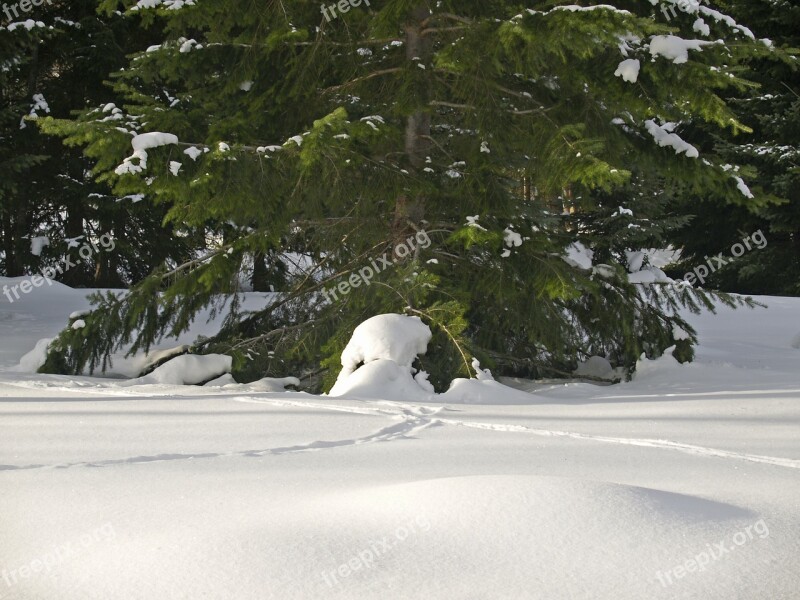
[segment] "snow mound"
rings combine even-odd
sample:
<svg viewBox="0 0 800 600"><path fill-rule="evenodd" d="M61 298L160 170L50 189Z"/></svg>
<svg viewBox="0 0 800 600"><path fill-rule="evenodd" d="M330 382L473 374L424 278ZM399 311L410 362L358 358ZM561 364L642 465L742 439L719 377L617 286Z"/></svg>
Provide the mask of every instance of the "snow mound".
<svg viewBox="0 0 800 600"><path fill-rule="evenodd" d="M216 387L239 386L238 382L233 377L230 373L225 373L219 377L205 383L203 387Z"/></svg>
<svg viewBox="0 0 800 600"><path fill-rule="evenodd" d="M430 328L419 318L397 314L381 314L366 320L356 328L341 357L342 369L329 395L338 396L346 394L350 396L404 400L426 400L430 394L430 386L424 376L421 383L413 377L412 364L418 355L425 354L432 335Z"/></svg>
<svg viewBox="0 0 800 600"><path fill-rule="evenodd" d="M378 359L364 365L351 374L344 378L340 377L330 392L330 396L344 396L367 399L381 398L386 400L428 402L431 398L431 393L426 389L412 376L411 369L388 359Z"/></svg>
<svg viewBox="0 0 800 600"><path fill-rule="evenodd" d="M598 356L590 356L587 360L580 363L574 372L574 374L580 377L588 377L604 379L610 379L614 377L614 370L611 364L606 358Z"/></svg>
<svg viewBox="0 0 800 600"><path fill-rule="evenodd" d="M757 514L738 506L655 489L604 482L556 477L517 475L486 475L430 479L331 494L319 499L320 523L313 532L320 573L315 589L305 593L320 596L334 585L346 598L372 598L371 589L389 589L413 568L415 582L425 582L419 597L475 598L474 591L496 584L502 598L585 598L588 589L592 598L674 598L674 589L663 589L658 575L708 550L709 541L730 540L731 534L759 520ZM730 574L768 545L768 531L758 526L744 548L704 567L716 577L695 576L694 583L710 594L705 597L727 597L712 593L722 585L735 586L736 579L717 579L721 573ZM354 559L351 574L337 573L337 566L352 556L364 562L361 574ZM383 553L372 543L375 539L385 541ZM725 590L735 597L735 587Z"/></svg>
<svg viewBox="0 0 800 600"><path fill-rule="evenodd" d="M46 360L49 345L56 338L44 338L38 340L34 348L23 356L22 356L17 366L8 369L13 372L36 373L39 368L43 366Z"/></svg>
<svg viewBox="0 0 800 600"><path fill-rule="evenodd" d="M464 404L503 404L507 405L520 404L531 404L537 401L536 397L529 393L512 388L493 380L487 380L458 378L453 380L448 390L444 393L436 396L435 401Z"/></svg>
<svg viewBox="0 0 800 600"><path fill-rule="evenodd" d="M707 377L709 370L729 372L733 365L722 363L716 363L711 367L701 366L698 362L680 363L673 355L676 346L671 346L665 350L662 356L651 360L643 354L637 363L635 371L632 376L632 380L638 383L646 382L653 385L659 385L663 389L680 387L688 377ZM700 371L706 371L705 375Z"/></svg>
<svg viewBox="0 0 800 600"><path fill-rule="evenodd" d="M196 385L219 377L225 373L230 372L232 365L232 357L218 354L210 354L206 355L184 355L173 358L156 369L148 375L129 381L130 384Z"/></svg>
<svg viewBox="0 0 800 600"><path fill-rule="evenodd" d="M410 317L397 314L383 314L369 319L356 328L342 355L343 368L328 395L332 397L348 396L353 398L421 402L446 402L468 404L531 404L538 400L530 394L516 390L495 381L488 369L481 369L479 361L473 358L472 366L476 373L476 379L454 379L446 393L437 394L428 380L428 374L423 371L415 372L411 364L418 355L425 354L432 335L430 329L417 317Z"/></svg>
<svg viewBox="0 0 800 600"><path fill-rule="evenodd" d="M224 390L233 390L239 392L245 391L250 392L287 392L286 387L290 385L298 387L301 381L296 377L274 378L267 377L247 384L240 384L228 372L215 379L204 384L204 387L220 388Z"/></svg>
<svg viewBox="0 0 800 600"><path fill-rule="evenodd" d="M382 359L387 359L409 369L417 356L426 353L428 343L432 336L430 328L419 318L397 314L382 314L371 318L360 324L354 331L351 339L342 354L341 360L343 368L340 378L349 376L362 364Z"/></svg>

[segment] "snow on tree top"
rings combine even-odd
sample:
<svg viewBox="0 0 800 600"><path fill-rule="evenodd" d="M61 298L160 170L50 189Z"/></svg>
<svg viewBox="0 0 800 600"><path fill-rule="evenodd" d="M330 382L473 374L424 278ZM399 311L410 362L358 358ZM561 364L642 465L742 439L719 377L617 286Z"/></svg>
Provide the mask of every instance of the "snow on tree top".
<svg viewBox="0 0 800 600"><path fill-rule="evenodd" d="M650 54L654 57L661 56L670 60L676 64L680 64L688 62L689 54L689 50L702 51L702 46L712 45L721 42L715 42L703 40L688 40L672 35L659 35L652 38L649 46Z"/></svg>
<svg viewBox="0 0 800 600"><path fill-rule="evenodd" d="M176 144L179 142L178 137L173 134L158 132L152 132L136 135L131 141L132 148L136 151L151 149L165 145Z"/></svg>

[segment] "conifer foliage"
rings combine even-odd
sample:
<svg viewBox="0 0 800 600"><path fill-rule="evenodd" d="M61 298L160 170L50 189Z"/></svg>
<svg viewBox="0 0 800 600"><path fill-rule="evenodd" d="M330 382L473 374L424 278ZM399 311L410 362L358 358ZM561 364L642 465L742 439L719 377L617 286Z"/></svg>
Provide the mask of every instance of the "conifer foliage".
<svg viewBox="0 0 800 600"><path fill-rule="evenodd" d="M741 93L735 91L726 99L741 120L752 127L752 132L734 137L717 132L708 137L710 143L734 168L739 167L748 179L771 197L771 202L731 207L716 198L706 198L700 203L684 198L681 206L684 213L695 215L687 226L675 237L684 250L683 267L703 262L703 257L725 250L747 235L761 231L767 245L756 252L748 252L711 275L707 284L717 289L772 295L800 295L800 64L797 58L800 53L800 5L788 1L734 0L730 5L731 15L758 25L759 32L776 47L792 52L792 60L786 60L782 54L755 58L746 62L744 76L758 83L760 87Z"/></svg>
<svg viewBox="0 0 800 600"><path fill-rule="evenodd" d="M116 14L98 16L96 0L49 0L35 3L3 2L0 14L0 272L10 278L52 269L64 260L74 267L63 269L56 279L74 287L119 287L140 280L170 256L187 256L180 243L160 229L159 211L136 202L138 196L116 197L105 183L95 181L91 173L92 163L79 148L65 148L60 137L46 135L37 125L49 117L65 119L88 106L105 105L116 99L113 91L103 84L109 74L126 64L126 53L147 47L148 32L137 29L135 37L130 32L137 24ZM96 241L105 234L116 238L114 253L95 252L88 260L79 256L79 248L91 240Z"/></svg>
<svg viewBox="0 0 800 600"><path fill-rule="evenodd" d="M165 211L165 224L205 239L204 248L184 263L165 263L127 293L99 296L83 330L66 330L51 351L46 369L74 372L101 365L121 343L145 349L162 337L184 332L199 310L211 304L229 315L219 334L197 342L192 351L232 353L238 371L246 376L317 372L321 363L334 376L339 353L356 323L378 313L401 312L420 316L436 333L422 365L438 385L469 371L472 355L502 374L547 375L570 372L578 360L597 354L630 369L643 352L652 357L675 345L680 359L690 358L694 331L675 311L680 306L711 308L708 296L683 285L632 283L631 251L662 246L669 229L685 222L659 199L664 192L698 194L741 205L760 202L760 190L747 191L713 151L699 153L690 136L698 127L731 132L747 131L721 97L753 85L739 76L741 62L779 52L728 17L705 6L694 23L665 22L656 4L635 1L583 6L497 0L354 0L322 5L317 1L141 0L126 3L128 16L145 26L162 23L166 39L136 55L114 78L114 91L125 100L113 121L100 105L73 122L47 120L43 127L63 134L95 160L95 173L121 196L138 194ZM258 311L242 312L237 295L255 275L273 290ZM745 302L725 295L728 304Z"/></svg>

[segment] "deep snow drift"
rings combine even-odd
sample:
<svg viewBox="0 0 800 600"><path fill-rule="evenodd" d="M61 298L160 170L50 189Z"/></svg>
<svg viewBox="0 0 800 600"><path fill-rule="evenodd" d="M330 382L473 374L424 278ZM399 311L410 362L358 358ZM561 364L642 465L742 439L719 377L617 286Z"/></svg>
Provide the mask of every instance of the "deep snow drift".
<svg viewBox="0 0 800 600"><path fill-rule="evenodd" d="M702 337L695 364L681 366L669 357L641 364L635 381L618 385L515 383L532 394L502 387L488 375L452 386L483 386L478 405L441 394L414 403L413 398L365 399L349 392L333 398L279 391L293 379L236 384L226 375L203 387L0 371L0 599L25 600L214 598L237 600L343 598L674 599L800 599L800 398L800 299L761 298L770 308L689 317ZM71 312L87 308L81 292L53 286L12 305L0 301L0 367L14 367L39 339L55 336ZM414 379L404 361L371 347L353 351L351 366L394 363L408 383L425 393L424 378Z"/></svg>

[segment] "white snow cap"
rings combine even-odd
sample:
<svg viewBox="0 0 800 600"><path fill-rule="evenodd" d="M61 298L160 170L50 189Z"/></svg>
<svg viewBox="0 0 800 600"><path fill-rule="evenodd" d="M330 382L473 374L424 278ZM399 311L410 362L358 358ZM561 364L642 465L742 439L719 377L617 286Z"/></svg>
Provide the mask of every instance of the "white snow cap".
<svg viewBox="0 0 800 600"><path fill-rule="evenodd" d="M621 76L625 82L635 83L637 81L640 69L640 61L637 59L627 59L620 62L614 74L616 76Z"/></svg>
<svg viewBox="0 0 800 600"><path fill-rule="evenodd" d="M134 151L137 152L166 145L176 144L179 142L178 137L173 134L160 132L149 132L151 133L137 134L131 141L131 145Z"/></svg>
<svg viewBox="0 0 800 600"><path fill-rule="evenodd" d="M660 125L651 119L645 121L645 127L659 146L664 147L672 147L676 154L685 153L686 157L697 158L699 154L698 150L693 146L682 139L679 135L671 132L678 126L674 123L666 123Z"/></svg>
<svg viewBox="0 0 800 600"><path fill-rule="evenodd" d="M389 313L375 316L361 323L354 331L352 337L342 354L341 360L343 369L339 377L341 379L353 373L359 365L382 359L388 359L410 370L413 362L418 355L425 354L432 335L430 328L418 317Z"/></svg>
<svg viewBox="0 0 800 600"><path fill-rule="evenodd" d="M675 64L682 64L688 62L689 56L689 50L702 51L703 46L718 43L704 40L688 40L672 35L658 35L652 37L649 47L650 53L653 57L661 56L670 60Z"/></svg>

